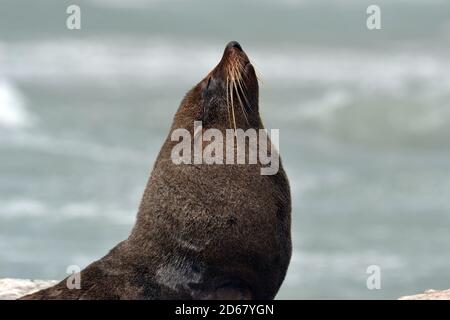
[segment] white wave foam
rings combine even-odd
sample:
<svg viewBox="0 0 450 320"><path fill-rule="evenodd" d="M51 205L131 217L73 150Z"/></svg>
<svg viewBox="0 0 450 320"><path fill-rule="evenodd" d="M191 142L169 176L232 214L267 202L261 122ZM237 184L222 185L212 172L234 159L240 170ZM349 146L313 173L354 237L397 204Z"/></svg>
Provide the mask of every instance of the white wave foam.
<svg viewBox="0 0 450 320"><path fill-rule="evenodd" d="M52 154L90 159L92 161L112 163L147 164L150 160L148 154L130 149L120 147L108 146L93 142L67 139L45 135L45 134L26 132L20 132L13 135L4 135L0 136L0 141L3 146L24 147L28 149L34 149Z"/></svg>
<svg viewBox="0 0 450 320"><path fill-rule="evenodd" d="M25 107L25 101L23 95L13 86L5 80L0 79L0 127L13 128L21 128L29 126L31 123L31 119L30 115L26 112Z"/></svg>
<svg viewBox="0 0 450 320"><path fill-rule="evenodd" d="M432 52L414 53L403 51L398 51L385 53L349 50L329 50L313 48L305 48L301 49L293 49L287 54L282 54L278 52L255 52L255 61L261 62L261 69L264 68L264 78L270 79L271 82L288 88L317 86L324 87L349 87L354 92L368 94L387 94L393 96L404 96L411 93L426 94L433 93L437 94L445 92L450 80L450 62L447 58Z"/></svg>
<svg viewBox="0 0 450 320"><path fill-rule="evenodd" d="M134 221L136 213L135 209L122 207L117 204L107 203L81 202L62 204L64 205L53 205L45 203L40 200L24 198L14 198L2 202L2 207L0 210L0 218L5 219L30 218L50 219L54 222L60 221L64 221L72 219L86 219L86 220L104 217L109 221L121 224L130 224Z"/></svg>
<svg viewBox="0 0 450 320"><path fill-rule="evenodd" d="M19 216L26 217L38 217L44 215L47 211L48 208L42 203L33 199L15 199L3 202L0 211L0 216L5 217L15 217Z"/></svg>
<svg viewBox="0 0 450 320"><path fill-rule="evenodd" d="M64 85L89 82L101 85L135 85L140 83L146 86L191 85L199 80L216 65L222 54L223 44L206 44L201 42L153 38L149 39L123 40L94 39L79 41L62 39L40 42L26 42L4 45L0 51L0 67L8 77L21 80L36 80L49 82L53 85ZM400 49L396 48L382 52L364 50L315 47L277 46L276 50L263 47L250 47L245 49L267 85L287 88L310 86L350 86L354 90L370 94L386 94L400 96L407 94L445 94L450 83L450 61L444 52L424 51L413 51L409 48Z"/></svg>
<svg viewBox="0 0 450 320"><path fill-rule="evenodd" d="M301 104L298 109L298 112L301 117L308 118L323 118L332 116L333 112L347 105L351 102L351 96L347 92L343 91L331 91L316 100L307 101Z"/></svg>
<svg viewBox="0 0 450 320"><path fill-rule="evenodd" d="M374 262L385 270L398 270L405 267L406 263L401 256L392 253L375 251L371 250L354 252L347 252L339 251L333 252L303 251L295 250L292 256L290 270L287 275L286 280L286 285L294 287L312 280L320 280L324 273L336 274L342 277L353 277L359 273L364 274L368 266L374 264ZM303 272L296 272L301 269Z"/></svg>
<svg viewBox="0 0 450 320"><path fill-rule="evenodd" d="M166 85L173 82L178 84L189 83L202 77L216 64L220 55L220 50L213 50L206 48L184 47L182 43L174 45L160 39L150 39L143 41L124 41L118 40L110 41L98 39L88 41L73 41L61 40L19 43L12 45L5 45L2 51L4 56L0 58L0 67L4 70L5 74L19 80L44 81L49 82L53 85L64 85L88 81L92 83L107 85L116 84L123 86L130 82L123 79L145 81L145 86ZM137 81L131 81L134 87Z"/></svg>
<svg viewBox="0 0 450 320"><path fill-rule="evenodd" d="M320 122L327 121L342 110L348 113L347 107L356 109L362 120L366 119L360 110L371 106L355 102L379 101L394 102L393 108L382 103L377 105L376 112L383 123L374 123L367 135L380 131L378 126L387 126L384 114L391 116L389 121L399 128L419 134L433 132L447 126L450 81L450 60L444 49L438 52L432 49L412 50L408 48L393 48L383 51L313 47L281 46L245 48L254 64L263 76L263 90L308 90L312 88L311 92L326 92L320 97L304 101L300 96L294 106L299 118ZM223 44L157 38L141 39L104 39L92 38L85 40L54 40L35 42L0 43L0 68L8 79L50 85L57 90L57 86L72 86L89 84L95 86L120 86L166 87L182 86L188 89L217 64L222 54ZM26 116L18 106L16 117L10 116L6 122L18 126L26 122ZM103 150L88 145L89 154L98 159L102 159ZM44 138L32 138L34 144L44 148L51 144ZM81 146L77 141L68 143L73 150L80 150ZM397 101L416 102L419 106L403 106ZM55 149L74 154L69 148L62 146ZM10 101L8 105L21 105Z"/></svg>

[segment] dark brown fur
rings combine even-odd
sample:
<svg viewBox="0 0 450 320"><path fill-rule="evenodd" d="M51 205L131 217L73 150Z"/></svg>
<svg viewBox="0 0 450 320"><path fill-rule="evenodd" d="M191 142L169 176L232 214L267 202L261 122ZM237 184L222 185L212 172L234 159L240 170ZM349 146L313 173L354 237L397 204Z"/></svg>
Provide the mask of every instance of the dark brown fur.
<svg viewBox="0 0 450 320"><path fill-rule="evenodd" d="M178 142L172 142L169 134L158 156L141 202L136 223L129 238L116 246L103 258L91 264L81 272L81 289L67 289L65 280L50 288L25 297L24 299L273 299L285 276L291 256L290 223L291 201L288 181L281 164L277 175L260 175L261 165L174 165L170 158L172 147ZM248 62L248 58L237 43L233 42L227 46L220 64L185 96L175 116L171 131L178 128L186 128L192 133L194 120L202 120L204 129L214 127L223 131L234 126L227 104L227 79L230 75L229 66L238 66L242 81L246 102L240 102L234 91L235 123L238 128L263 128L258 109L258 84L253 66Z"/></svg>

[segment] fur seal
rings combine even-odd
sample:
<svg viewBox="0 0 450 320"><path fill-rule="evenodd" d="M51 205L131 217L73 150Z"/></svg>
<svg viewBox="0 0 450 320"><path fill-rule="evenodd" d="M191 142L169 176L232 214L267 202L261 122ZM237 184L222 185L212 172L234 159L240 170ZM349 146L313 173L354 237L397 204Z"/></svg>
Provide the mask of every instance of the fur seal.
<svg viewBox="0 0 450 320"><path fill-rule="evenodd" d="M228 44L218 65L201 81L187 93L175 115L168 137L161 148L141 201L136 222L129 237L111 250L107 255L91 264L81 271L81 289L68 289L65 280L52 287L24 297L24 299L273 299L283 282L291 256L290 218L291 204L289 183L281 164L277 173L273 175L260 175L261 164L208 165L184 164L175 165L171 159L171 151L176 142L172 141L170 132L178 128L184 128L194 135L194 120L203 121L203 129L214 128L224 131L231 128L264 128L259 113L258 101L259 89L255 71L246 54L235 40Z"/></svg>

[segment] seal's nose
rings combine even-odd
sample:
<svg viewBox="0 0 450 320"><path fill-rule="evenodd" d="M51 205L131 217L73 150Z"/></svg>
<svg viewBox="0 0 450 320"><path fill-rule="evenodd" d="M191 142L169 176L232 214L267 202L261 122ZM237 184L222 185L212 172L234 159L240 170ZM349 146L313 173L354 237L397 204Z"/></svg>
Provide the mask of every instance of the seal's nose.
<svg viewBox="0 0 450 320"><path fill-rule="evenodd" d="M240 44L236 41L232 41L228 43L226 47L228 49L235 48L239 50L239 51L243 51L243 50Z"/></svg>

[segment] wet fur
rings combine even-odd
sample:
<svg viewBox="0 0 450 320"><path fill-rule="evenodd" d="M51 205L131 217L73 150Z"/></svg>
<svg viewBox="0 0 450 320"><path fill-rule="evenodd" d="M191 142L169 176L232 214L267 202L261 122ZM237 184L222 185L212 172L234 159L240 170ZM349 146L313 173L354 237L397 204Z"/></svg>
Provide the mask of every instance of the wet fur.
<svg viewBox="0 0 450 320"><path fill-rule="evenodd" d="M282 283L286 273L291 255L290 222L291 203L289 185L281 163L278 174L266 176L260 174L261 165L174 165L170 158L172 147L178 142L172 142L169 135L159 153L140 205L136 223L128 239L120 243L104 257L85 268L81 273L81 290L67 289L65 280L55 286L25 297L24 299L273 299ZM258 84L254 70L243 51L229 43L220 64L185 96L175 116L170 133L176 128L186 128L193 134L193 120L202 120L204 128L213 127L223 131L228 128L263 128L258 109ZM243 88L238 99L239 87Z"/></svg>

